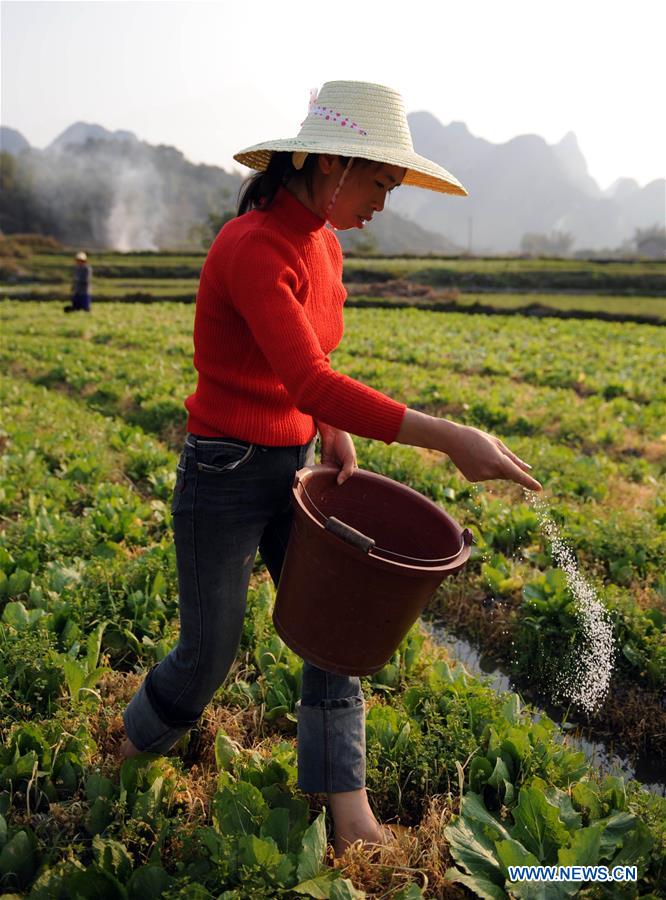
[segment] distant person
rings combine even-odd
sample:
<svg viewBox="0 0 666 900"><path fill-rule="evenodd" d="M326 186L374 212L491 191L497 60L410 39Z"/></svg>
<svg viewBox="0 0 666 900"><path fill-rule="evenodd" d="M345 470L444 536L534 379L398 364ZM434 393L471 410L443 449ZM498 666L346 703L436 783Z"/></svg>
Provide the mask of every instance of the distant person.
<svg viewBox="0 0 666 900"><path fill-rule="evenodd" d="M71 304L63 308L64 312L68 313L79 310L90 312L91 306L91 290L92 268L88 263L88 258L85 252L81 251L76 254L75 259L76 263L73 275Z"/></svg>

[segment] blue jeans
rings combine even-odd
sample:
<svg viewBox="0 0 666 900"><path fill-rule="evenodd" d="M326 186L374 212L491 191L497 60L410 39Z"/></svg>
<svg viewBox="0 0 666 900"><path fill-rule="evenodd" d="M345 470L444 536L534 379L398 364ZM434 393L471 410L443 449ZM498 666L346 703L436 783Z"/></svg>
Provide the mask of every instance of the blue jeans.
<svg viewBox="0 0 666 900"><path fill-rule="evenodd" d="M167 753L182 735L194 726L230 669L239 647L249 582L257 549L277 586L287 546L292 519L291 490L294 474L301 466L314 464L314 440L306 445L266 447L230 438L206 438L188 434L177 468L177 477L172 506L179 589L180 632L178 645L159 664L152 668L123 714L128 737L139 750ZM298 786L311 793L357 790L365 786L365 708L359 678L328 673L304 661L301 698L296 707L298 730Z"/></svg>

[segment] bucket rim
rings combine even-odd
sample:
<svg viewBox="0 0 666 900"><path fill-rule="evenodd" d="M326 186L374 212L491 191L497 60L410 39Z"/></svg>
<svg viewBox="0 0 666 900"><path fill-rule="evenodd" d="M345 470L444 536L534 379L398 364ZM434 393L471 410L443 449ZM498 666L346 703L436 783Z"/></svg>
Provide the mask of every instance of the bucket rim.
<svg viewBox="0 0 666 900"><path fill-rule="evenodd" d="M394 551L374 546L366 552L367 558L379 564L392 566L415 573L429 572L434 573L457 569L466 563L470 555L473 536L469 528L464 528L448 513L424 495L409 486L381 474L357 467L351 477L360 474L374 480L390 483L393 489L397 489L417 497L421 503L426 502L446 523L457 536L460 542L460 546L455 553L447 557L431 560L405 556ZM304 466L295 473L292 489L293 498L299 507L314 524L326 532L325 525L328 517L318 508L307 492L306 484L311 476L324 471L337 475L339 468L330 464L316 464L311 466ZM323 522L303 501L303 494L323 519ZM411 560L404 562L384 556L385 553ZM340 540L332 535L327 536L334 540ZM353 552L353 547L346 545L349 550Z"/></svg>

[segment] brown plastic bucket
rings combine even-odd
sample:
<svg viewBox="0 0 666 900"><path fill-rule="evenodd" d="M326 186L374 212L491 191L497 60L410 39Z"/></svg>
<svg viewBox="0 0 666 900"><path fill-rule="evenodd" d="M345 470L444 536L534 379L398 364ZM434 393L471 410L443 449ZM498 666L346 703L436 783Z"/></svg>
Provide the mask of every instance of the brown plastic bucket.
<svg viewBox="0 0 666 900"><path fill-rule="evenodd" d="M292 496L294 517L272 617L278 634L299 656L322 669L338 674L365 675L374 673L386 664L445 576L458 572L469 559L473 534L461 528L449 514L415 490L382 475L359 469L342 485L337 484L338 469L327 464L301 468L295 475Z"/></svg>

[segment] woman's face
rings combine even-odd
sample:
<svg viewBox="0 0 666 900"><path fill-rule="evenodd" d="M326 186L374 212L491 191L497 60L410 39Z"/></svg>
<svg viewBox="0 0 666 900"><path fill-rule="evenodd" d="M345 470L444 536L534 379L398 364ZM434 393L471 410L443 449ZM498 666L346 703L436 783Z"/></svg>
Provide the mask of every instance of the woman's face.
<svg viewBox="0 0 666 900"><path fill-rule="evenodd" d="M348 172L327 219L336 228L342 230L357 228L362 229L366 221L372 218L373 214L383 210L387 194L401 183L405 176L407 169L383 163L370 162L363 166L356 160ZM336 189L346 166L337 156L320 156L318 178L315 182L315 192L323 215Z"/></svg>

